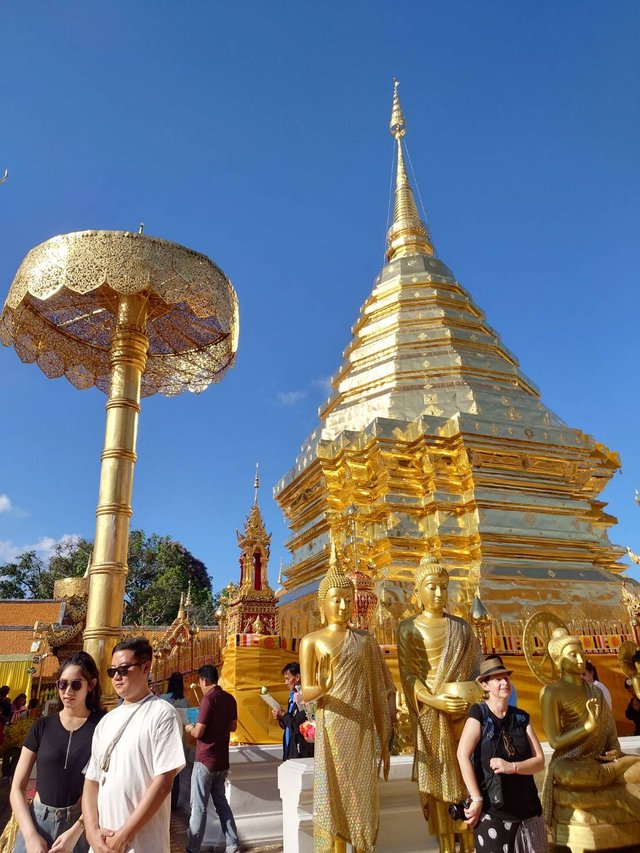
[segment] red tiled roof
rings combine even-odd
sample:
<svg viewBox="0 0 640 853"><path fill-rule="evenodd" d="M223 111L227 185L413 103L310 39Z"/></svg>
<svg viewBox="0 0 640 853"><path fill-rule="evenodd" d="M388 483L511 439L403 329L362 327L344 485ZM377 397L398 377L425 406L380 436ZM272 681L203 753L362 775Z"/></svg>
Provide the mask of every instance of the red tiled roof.
<svg viewBox="0 0 640 853"><path fill-rule="evenodd" d="M27 656L31 654L31 645L33 641L33 631L32 627L0 627L0 654L18 654ZM55 656L51 655L44 659L42 673L45 678L56 673L59 666L59 661Z"/></svg>
<svg viewBox="0 0 640 853"><path fill-rule="evenodd" d="M22 600L0 599L0 626L28 626L32 628L36 621L40 620L46 623L54 623L60 621L63 610L63 602L56 600L44 600L32 599Z"/></svg>

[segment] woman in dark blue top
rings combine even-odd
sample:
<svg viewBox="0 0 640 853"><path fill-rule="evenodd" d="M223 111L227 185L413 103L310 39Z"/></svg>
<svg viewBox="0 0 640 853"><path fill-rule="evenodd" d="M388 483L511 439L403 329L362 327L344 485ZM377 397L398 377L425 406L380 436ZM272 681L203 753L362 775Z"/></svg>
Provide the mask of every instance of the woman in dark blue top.
<svg viewBox="0 0 640 853"><path fill-rule="evenodd" d="M471 799L465 810L466 823L474 829L475 848L486 853L512 853L516 848L533 853L545 853L548 849L541 805L532 775L544 769L544 758L539 741L530 723L529 714L508 704L511 691L510 671L505 668L500 657L494 655L483 662L477 680L487 695L484 701L471 707L459 743L457 755L462 775Z"/></svg>
<svg viewBox="0 0 640 853"><path fill-rule="evenodd" d="M100 703L99 674L93 658L85 652L77 652L63 663L57 684L59 696L59 712L53 716L40 718L28 733L14 775L10 796L11 805L20 829L13 853L84 853L88 850L81 814L81 796L84 780L83 771L90 757L93 732L104 712ZM36 796L30 807L27 802L26 793L27 785L36 760L37 766Z"/></svg>

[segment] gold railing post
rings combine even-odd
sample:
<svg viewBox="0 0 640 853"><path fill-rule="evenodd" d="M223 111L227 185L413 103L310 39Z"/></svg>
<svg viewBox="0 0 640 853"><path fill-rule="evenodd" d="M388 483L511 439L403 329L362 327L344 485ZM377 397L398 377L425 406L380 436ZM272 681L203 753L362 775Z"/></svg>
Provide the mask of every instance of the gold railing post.
<svg viewBox="0 0 640 853"><path fill-rule="evenodd" d="M109 398L106 405L106 427L102 460L93 557L90 570L90 581L86 627L84 633L84 649L94 657L100 670L103 695L106 706L113 706L116 698L106 671L111 659L111 648L120 640L126 578L131 506L141 382L147 359L148 339L146 334L147 298L145 294L120 294L116 327L110 351L111 380Z"/></svg>

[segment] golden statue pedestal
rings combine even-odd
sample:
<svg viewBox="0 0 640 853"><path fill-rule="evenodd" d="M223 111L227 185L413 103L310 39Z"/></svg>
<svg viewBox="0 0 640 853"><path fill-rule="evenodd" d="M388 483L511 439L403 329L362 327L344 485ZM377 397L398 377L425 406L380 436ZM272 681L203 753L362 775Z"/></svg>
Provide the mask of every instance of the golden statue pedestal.
<svg viewBox="0 0 640 853"><path fill-rule="evenodd" d="M297 660L297 653L282 647L280 636L262 635L231 634L222 652L223 662L220 681L220 686L235 696L238 707L238 728L231 736L232 744L273 744L282 742L283 730L272 716L270 708L260 697L261 686L268 688L270 694L286 708L289 696L283 681L282 669L287 663Z"/></svg>
<svg viewBox="0 0 640 853"><path fill-rule="evenodd" d="M567 849L574 853L589 853L593 851L616 850L638 851L640 847L640 783L627 783L600 788L596 790L580 792L579 805L576 804L576 791L556 785L554 789L553 822L553 844L557 853Z"/></svg>

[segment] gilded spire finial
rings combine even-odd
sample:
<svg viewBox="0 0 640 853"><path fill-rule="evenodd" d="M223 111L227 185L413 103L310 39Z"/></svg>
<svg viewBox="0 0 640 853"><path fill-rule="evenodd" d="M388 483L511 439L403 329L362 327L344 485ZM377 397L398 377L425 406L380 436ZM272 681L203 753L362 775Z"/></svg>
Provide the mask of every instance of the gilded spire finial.
<svg viewBox="0 0 640 853"><path fill-rule="evenodd" d="M187 594L185 602L185 607L189 609L192 605L191 586L191 580L189 580L188 583L188 587Z"/></svg>
<svg viewBox="0 0 640 853"><path fill-rule="evenodd" d="M259 463L256 463L256 470L254 482L254 507L258 502L259 478Z"/></svg>
<svg viewBox="0 0 640 853"><path fill-rule="evenodd" d="M390 131L397 142L397 162L394 213L393 222L387 234L387 256L388 260L415 254L435 254L429 231L419 215L405 167L402 140L406 133L406 123L398 92L399 81L394 78L394 85Z"/></svg>
<svg viewBox="0 0 640 853"><path fill-rule="evenodd" d="M0 184L4 183L7 180L8 176L8 169L5 169L5 170L2 176L0 176Z"/></svg>
<svg viewBox="0 0 640 853"><path fill-rule="evenodd" d="M390 123L390 130L393 136L398 140L402 138L406 132L406 125L404 116L400 102L398 92L399 81L395 78L393 78L394 88L392 108L392 113Z"/></svg>

